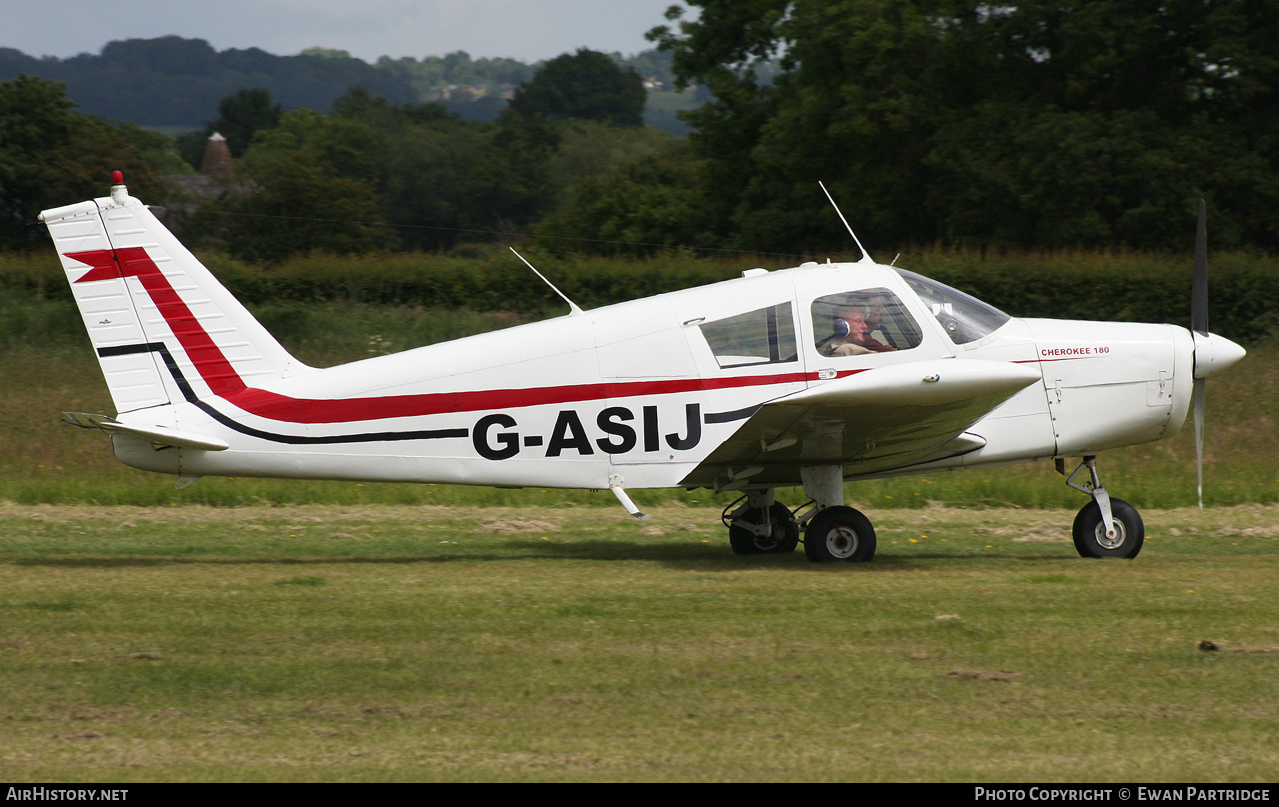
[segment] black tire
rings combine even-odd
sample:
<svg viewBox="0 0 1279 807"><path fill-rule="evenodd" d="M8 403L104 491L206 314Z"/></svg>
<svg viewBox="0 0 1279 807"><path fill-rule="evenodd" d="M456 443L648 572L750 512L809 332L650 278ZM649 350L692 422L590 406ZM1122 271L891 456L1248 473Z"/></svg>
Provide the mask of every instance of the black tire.
<svg viewBox="0 0 1279 807"><path fill-rule="evenodd" d="M856 509L844 506L837 506L824 509L817 513L809 523L805 535L805 552L810 561L823 563L836 561L863 562L872 560L876 550L876 538L874 529L869 519Z"/></svg>
<svg viewBox="0 0 1279 807"><path fill-rule="evenodd" d="M790 553L796 549L799 541L799 527L793 515L785 505L775 502L768 511L773 528L770 536L759 536L743 526L729 526L729 539L733 550L737 555ZM737 519L755 525L764 523L764 511L759 508L751 508L742 513Z"/></svg>
<svg viewBox="0 0 1279 807"><path fill-rule="evenodd" d="M1116 529L1116 538L1107 539L1099 505L1094 501L1082 508L1074 520L1072 531L1075 546L1080 556L1088 558L1135 558L1141 550L1144 542L1144 524L1137 510L1125 501L1113 497L1110 501L1113 522Z"/></svg>

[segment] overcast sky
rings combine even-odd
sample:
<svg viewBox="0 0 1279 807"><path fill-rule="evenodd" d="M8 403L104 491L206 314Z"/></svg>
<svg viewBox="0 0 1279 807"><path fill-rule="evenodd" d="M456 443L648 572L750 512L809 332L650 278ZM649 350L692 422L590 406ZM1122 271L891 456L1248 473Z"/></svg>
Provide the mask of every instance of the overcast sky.
<svg viewBox="0 0 1279 807"><path fill-rule="evenodd" d="M256 47L277 55L292 55L312 46L342 49L371 63L383 57L442 55L462 49L474 57L509 57L532 63L584 47L628 56L653 47L642 36L651 28L665 23L664 10L678 0L204 0L129 0L115 3L104 0L0 0L0 47L15 48L33 56L69 57L84 52L97 54L108 41L171 35L207 40L217 50Z"/></svg>

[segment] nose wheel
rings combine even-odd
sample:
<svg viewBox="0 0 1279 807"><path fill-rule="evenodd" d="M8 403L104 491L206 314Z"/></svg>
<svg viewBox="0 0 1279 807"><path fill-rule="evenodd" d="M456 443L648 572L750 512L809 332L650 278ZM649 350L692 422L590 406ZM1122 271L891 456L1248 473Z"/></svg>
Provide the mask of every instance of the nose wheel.
<svg viewBox="0 0 1279 807"><path fill-rule="evenodd" d="M1084 457L1080 465L1067 479L1067 485L1090 495L1094 500L1079 510L1072 527L1072 535L1076 549L1083 558L1136 558L1144 543L1144 524L1136 508L1124 500L1110 497L1099 478L1094 457ZM1091 479L1080 484L1074 480L1087 469ZM1059 460L1059 471L1063 469Z"/></svg>
<svg viewBox="0 0 1279 807"><path fill-rule="evenodd" d="M1121 499L1110 499L1113 534L1107 531L1097 502L1091 502L1079 511L1072 526L1072 533L1076 549L1082 557L1095 558L1135 558L1144 544L1144 524L1136 508Z"/></svg>

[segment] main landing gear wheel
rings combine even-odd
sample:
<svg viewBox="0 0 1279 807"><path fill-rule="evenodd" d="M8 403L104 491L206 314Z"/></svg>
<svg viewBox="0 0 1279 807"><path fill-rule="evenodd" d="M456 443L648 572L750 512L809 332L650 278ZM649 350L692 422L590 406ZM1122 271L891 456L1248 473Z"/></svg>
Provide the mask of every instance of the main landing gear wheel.
<svg viewBox="0 0 1279 807"><path fill-rule="evenodd" d="M1110 498L1110 505L1115 533L1113 537L1107 535L1100 508L1096 502L1091 502L1080 510L1073 523L1072 531L1075 546L1081 557L1094 558L1136 558L1144 543L1144 524L1137 510L1123 499Z"/></svg>
<svg viewBox="0 0 1279 807"><path fill-rule="evenodd" d="M805 535L805 552L809 560L815 562L832 562L836 561L863 562L871 560L876 550L876 538L874 529L869 519L856 509L844 506L832 506L819 511L808 524Z"/></svg>
<svg viewBox="0 0 1279 807"><path fill-rule="evenodd" d="M773 554L790 553L796 549L799 539L799 527L793 515L785 505L774 502L767 512L772 526L771 534L762 536L756 534L746 526L739 526L736 522L741 521L753 525L763 524L765 512L762 508L750 508L741 513L729 528L729 538L732 549L736 554L741 555L768 553Z"/></svg>

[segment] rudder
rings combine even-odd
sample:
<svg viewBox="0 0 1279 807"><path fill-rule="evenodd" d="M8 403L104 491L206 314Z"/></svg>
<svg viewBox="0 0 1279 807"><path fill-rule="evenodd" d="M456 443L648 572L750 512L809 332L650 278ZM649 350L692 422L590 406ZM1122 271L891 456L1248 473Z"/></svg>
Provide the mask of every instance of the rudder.
<svg viewBox="0 0 1279 807"><path fill-rule="evenodd" d="M139 200L130 196L117 171L110 197L45 211L40 216L50 231L118 412L162 405L180 400L233 393L249 385L258 386L311 369L297 362Z"/></svg>

